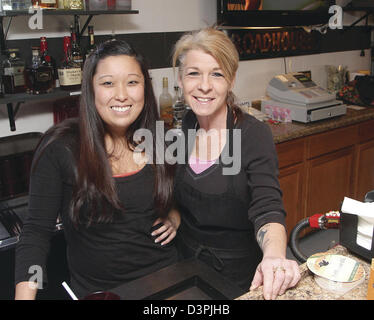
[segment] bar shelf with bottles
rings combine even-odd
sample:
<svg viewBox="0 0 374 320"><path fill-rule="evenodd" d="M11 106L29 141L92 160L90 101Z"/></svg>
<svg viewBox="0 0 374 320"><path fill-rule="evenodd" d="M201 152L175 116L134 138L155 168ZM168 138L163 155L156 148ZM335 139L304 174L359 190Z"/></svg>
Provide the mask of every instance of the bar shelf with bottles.
<svg viewBox="0 0 374 320"><path fill-rule="evenodd" d="M91 1L87 1L89 6L85 6L85 10L81 10L77 9L73 10L56 8L54 9L43 9L43 15L67 15L74 16L74 27L78 26L76 33L79 43L80 38L86 29L89 23L94 15L111 14L138 14L139 10L122 10L121 4L128 3L128 0L108 0L105 9L94 7L90 4L101 2L104 0L95 0ZM67 85L65 88L57 87L50 91L42 94L33 94L22 92L21 93L15 92L7 93L6 91L0 98L0 105L5 104L7 108L10 127L12 132L16 130L15 123L15 116L18 111L21 104L27 102L32 101L54 99L77 95L80 95L80 88L69 89ZM3 56L6 51L6 42L3 25L3 19L6 17L10 17L26 15L31 15L28 10L4 10L0 11L0 51ZM88 16L87 20L81 30L79 30L79 24L78 20L80 15ZM15 1L11 1L12 5ZM96 8L93 11L92 8Z"/></svg>
<svg viewBox="0 0 374 320"><path fill-rule="evenodd" d="M39 5L40 1L8 1L12 3L13 7L8 8L4 7L4 0L3 1L3 7L0 11L0 16L10 17L26 15L30 15L29 8L35 9L40 8L43 10L43 14L50 15L91 15L114 14L138 14L140 11L131 9L131 1L127 0L96 0L74 1L82 5L70 6L65 3L65 7L59 7L60 1L45 1L48 3L54 3L54 6L50 6L49 8L45 8L43 5ZM17 2L22 2L22 5L14 7ZM68 3L73 1L64 1Z"/></svg>
<svg viewBox="0 0 374 320"><path fill-rule="evenodd" d="M97 15L111 14L109 15L118 14L137 14L140 12L137 10L106 10L108 11L102 10L76 10L58 9L52 10L50 9L46 9L48 10L43 10L43 15ZM0 17L10 17L30 15L29 10L10 10L8 11L4 11L0 12Z"/></svg>

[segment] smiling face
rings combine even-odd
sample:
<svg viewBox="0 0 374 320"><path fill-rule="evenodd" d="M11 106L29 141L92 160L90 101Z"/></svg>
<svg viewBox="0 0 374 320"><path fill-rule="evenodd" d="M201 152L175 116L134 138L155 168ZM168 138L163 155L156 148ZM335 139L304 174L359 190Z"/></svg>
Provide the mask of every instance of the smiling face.
<svg viewBox="0 0 374 320"><path fill-rule="evenodd" d="M117 56L110 56L100 61L97 66L95 74L93 78L93 85L95 97L95 103L97 111L102 119L113 133L120 135L124 134L129 126L137 119L144 107L144 78L139 64L134 57L123 55Z"/></svg>
<svg viewBox="0 0 374 320"><path fill-rule="evenodd" d="M189 50L186 54L183 60L182 67L179 79L179 84L183 89L185 100L197 117L208 117L212 118L220 114L225 113L227 104L227 97L228 93L232 88L233 84L226 79L220 66L216 60L210 55L201 50Z"/></svg>

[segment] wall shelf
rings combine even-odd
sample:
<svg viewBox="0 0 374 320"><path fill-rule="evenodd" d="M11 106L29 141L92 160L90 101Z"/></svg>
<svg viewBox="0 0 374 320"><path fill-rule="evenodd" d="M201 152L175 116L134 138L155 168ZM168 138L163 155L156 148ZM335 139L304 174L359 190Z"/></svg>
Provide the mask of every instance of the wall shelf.
<svg viewBox="0 0 374 320"><path fill-rule="evenodd" d="M374 15L374 6L363 6L354 4L353 1L352 1L343 8L344 11L347 12L364 12L364 14L363 16L359 18L348 27L351 28L356 25L363 20L366 19L366 27L368 24L368 20L369 16ZM360 2L364 2L366 1L362 1Z"/></svg>
<svg viewBox="0 0 374 320"><path fill-rule="evenodd" d="M59 88L55 88L52 92L44 94L36 95L26 93L10 94L6 94L0 98L0 104L6 104L8 113L9 123L11 131L16 131L15 122L15 118L18 111L21 105L22 104L27 102L54 99L60 98L82 94L80 91L69 92L71 91L62 90Z"/></svg>
<svg viewBox="0 0 374 320"><path fill-rule="evenodd" d="M33 95L25 93L17 94L6 94L0 98L0 104L5 104L7 107L9 122L11 131L16 131L15 121L15 117L22 103L29 102L29 101L53 99L75 95L79 95L81 92L71 92L62 90L57 88L52 91L51 93L38 95ZM134 14L138 14L139 10L73 10L51 9L42 9L43 15L67 15L74 16L74 21L76 29L78 33L78 42L83 34L94 15ZM0 53L4 55L6 48L6 37L4 33L3 19L7 17L11 18L18 16L31 16L36 12L31 13L27 10L9 10L9 11L0 11ZM78 29L79 25L78 21L80 16L89 16L81 30Z"/></svg>
<svg viewBox="0 0 374 320"><path fill-rule="evenodd" d="M82 16L83 15L98 15L111 14L109 15L118 14L137 14L140 12L137 10L72 10L52 9L41 9L44 15L78 15ZM28 10L7 10L9 11L4 11L0 12L0 16L3 17L11 17L20 16L31 15Z"/></svg>

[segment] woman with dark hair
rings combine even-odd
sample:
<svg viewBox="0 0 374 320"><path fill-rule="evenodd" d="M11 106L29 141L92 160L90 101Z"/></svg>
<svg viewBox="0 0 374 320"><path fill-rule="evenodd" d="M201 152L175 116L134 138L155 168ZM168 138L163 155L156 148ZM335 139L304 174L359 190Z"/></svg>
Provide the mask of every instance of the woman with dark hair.
<svg viewBox="0 0 374 320"><path fill-rule="evenodd" d="M67 255L71 286L77 296L82 297L95 291L106 290L153 272L177 261L177 253L172 240L175 236L178 217L169 213L171 205L174 172L172 166L149 160L144 152L137 152L136 147L140 142L133 139L136 129L148 129L152 134L152 138L156 139L157 106L151 82L144 59L125 42L115 40L103 43L88 57L84 65L79 115L79 119L67 120L47 131L36 151L31 174L29 208L29 215L25 223L16 252L16 299L34 299L37 291L29 273L30 266L39 266L42 271L42 283L37 283L39 288L47 283L46 260L58 215L62 218L67 246Z"/></svg>

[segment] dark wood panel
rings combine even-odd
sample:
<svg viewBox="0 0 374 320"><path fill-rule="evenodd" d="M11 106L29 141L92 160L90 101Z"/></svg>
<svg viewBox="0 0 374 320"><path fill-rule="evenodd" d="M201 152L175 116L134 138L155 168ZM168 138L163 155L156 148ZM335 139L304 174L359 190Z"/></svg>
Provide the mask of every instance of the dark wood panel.
<svg viewBox="0 0 374 320"><path fill-rule="evenodd" d="M276 144L276 148L278 156L279 168L283 168L292 165L302 162L304 160L305 150L305 139L301 138L303 139L298 139L287 142Z"/></svg>
<svg viewBox="0 0 374 320"><path fill-rule="evenodd" d="M370 120L370 121L365 122L358 125L359 129L359 138L360 142L362 142L374 139L374 120Z"/></svg>
<svg viewBox="0 0 374 320"><path fill-rule="evenodd" d="M307 158L309 159L341 149L356 144L358 140L357 136L358 134L357 125L354 125L334 130L319 134L309 137L309 148Z"/></svg>
<svg viewBox="0 0 374 320"><path fill-rule="evenodd" d="M303 164L299 164L282 170L280 171L279 180L281 188L283 195L283 200L285 209L287 214L286 219L286 225L288 237L289 237L292 230L298 222L305 218L304 213L304 198L303 194L304 174L304 170L305 166Z"/></svg>
<svg viewBox="0 0 374 320"><path fill-rule="evenodd" d="M349 197L353 197L353 166L354 148L350 147L312 160L308 162L308 175L306 215L310 216L317 213L325 213L331 210L339 210L342 202L345 196Z"/></svg>
<svg viewBox="0 0 374 320"><path fill-rule="evenodd" d="M374 189L374 142L373 140L358 146L358 155L356 177L356 186L355 199L359 201L363 201L366 193Z"/></svg>

